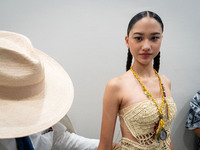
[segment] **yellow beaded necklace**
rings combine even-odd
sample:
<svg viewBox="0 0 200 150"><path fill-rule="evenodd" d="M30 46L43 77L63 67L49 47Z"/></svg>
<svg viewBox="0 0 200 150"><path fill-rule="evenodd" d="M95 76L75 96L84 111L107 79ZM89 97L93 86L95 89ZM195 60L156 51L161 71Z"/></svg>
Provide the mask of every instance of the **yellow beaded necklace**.
<svg viewBox="0 0 200 150"><path fill-rule="evenodd" d="M158 110L159 114L159 119L155 124L154 129L154 133L152 138L155 139L157 139L159 142L160 138L161 140L165 140L167 136L167 133L164 128L163 111L164 102L166 103L167 109L167 118L169 118L169 108L166 100L165 97L164 87L162 85L161 79L159 75L155 69L154 70L159 80L161 92L162 94L162 103L160 109L159 107L155 100L147 89L144 85L140 79L134 71L132 67L132 65L130 68L132 72L143 88L144 92L144 94L148 97L146 98L151 98L152 100L155 104Z"/></svg>

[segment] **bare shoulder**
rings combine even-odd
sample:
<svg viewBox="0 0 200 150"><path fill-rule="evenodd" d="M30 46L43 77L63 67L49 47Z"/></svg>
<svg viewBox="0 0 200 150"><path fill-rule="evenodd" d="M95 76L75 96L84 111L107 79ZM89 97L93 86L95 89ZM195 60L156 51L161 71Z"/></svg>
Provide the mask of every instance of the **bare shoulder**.
<svg viewBox="0 0 200 150"><path fill-rule="evenodd" d="M127 73L126 73L122 75L111 79L112 80L109 80L106 86L105 93L106 96L109 96L109 99L114 98L114 99L118 99L121 103L123 91L126 84L127 77Z"/></svg>
<svg viewBox="0 0 200 150"><path fill-rule="evenodd" d="M113 78L112 79L108 81L107 86L108 87L113 89L114 90L120 90L120 89L123 85L125 80L126 80L128 75L127 74L126 72L125 74L123 74L120 76Z"/></svg>
<svg viewBox="0 0 200 150"><path fill-rule="evenodd" d="M164 84L166 84L170 89L171 87L171 83L170 79L165 76L166 75L161 75L161 79Z"/></svg>
<svg viewBox="0 0 200 150"><path fill-rule="evenodd" d="M104 104L104 108L106 108L106 106L109 106L109 110L111 105L112 107L113 105L112 109L117 108L118 110L118 108L121 103L121 99L120 92L121 94L122 85L123 81L122 83L123 77L122 79L120 75L119 77L117 77L113 78L108 81L105 89L103 101L104 101L103 104Z"/></svg>
<svg viewBox="0 0 200 150"><path fill-rule="evenodd" d="M113 79L109 80L106 86L106 89L113 90L111 91L115 91L119 90L120 86L118 77L114 77L116 78L111 78Z"/></svg>
<svg viewBox="0 0 200 150"><path fill-rule="evenodd" d="M119 91L120 90L123 83L123 77L121 76L113 78L110 80L109 80L106 86L106 88L110 88L108 89L115 91Z"/></svg>

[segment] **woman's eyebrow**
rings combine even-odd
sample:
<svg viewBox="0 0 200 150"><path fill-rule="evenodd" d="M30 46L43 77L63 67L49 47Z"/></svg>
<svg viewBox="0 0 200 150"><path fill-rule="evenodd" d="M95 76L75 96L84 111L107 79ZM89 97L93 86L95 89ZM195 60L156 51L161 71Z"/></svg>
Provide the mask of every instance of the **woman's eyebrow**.
<svg viewBox="0 0 200 150"><path fill-rule="evenodd" d="M151 33L151 35L155 35L159 34L160 35L162 33L158 32L153 32L155 33Z"/></svg>
<svg viewBox="0 0 200 150"><path fill-rule="evenodd" d="M139 32L135 32L134 34L145 35L143 33Z"/></svg>
<svg viewBox="0 0 200 150"><path fill-rule="evenodd" d="M159 32L155 32L151 33L151 35L161 35L161 33ZM133 33L133 35L138 34L139 35L143 35L145 34L140 32L137 32Z"/></svg>

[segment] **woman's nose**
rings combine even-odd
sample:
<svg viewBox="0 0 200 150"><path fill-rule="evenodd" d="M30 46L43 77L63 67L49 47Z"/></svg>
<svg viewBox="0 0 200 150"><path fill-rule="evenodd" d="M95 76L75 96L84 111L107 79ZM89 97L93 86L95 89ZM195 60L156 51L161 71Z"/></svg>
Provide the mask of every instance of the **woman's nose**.
<svg viewBox="0 0 200 150"><path fill-rule="evenodd" d="M151 48L151 44L149 40L145 40L143 44L142 49L145 51L149 51Z"/></svg>

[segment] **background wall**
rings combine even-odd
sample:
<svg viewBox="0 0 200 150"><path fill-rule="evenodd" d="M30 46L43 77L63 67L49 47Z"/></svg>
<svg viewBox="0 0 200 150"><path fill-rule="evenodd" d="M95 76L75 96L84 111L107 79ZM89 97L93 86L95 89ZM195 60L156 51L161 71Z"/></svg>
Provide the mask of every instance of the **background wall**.
<svg viewBox="0 0 200 150"><path fill-rule="evenodd" d="M200 88L200 82L199 78L200 72L199 66L200 62L199 55L200 42L199 41L200 29L200 15L199 11L200 1L174 0L163 1L157 0L145 1L147 0L127 0L123 1L117 0L113 1L109 0L101 0L97 1L89 0L78 0L74 1L64 0L45 0L41 1L37 0L34 1L30 0L0 0L0 30L5 30L17 32L28 36L31 40L34 46L51 56L61 64L66 70L70 76L74 84L75 92L74 102L69 112L69 115L78 134L91 138L99 138L100 134L102 111L102 100L105 86L108 80L125 73L125 67L127 50L124 39L129 20L137 13L144 10L150 10L154 11L160 15L165 25L163 43L161 49L161 67L160 74L164 74L171 79L173 96L177 106L178 112L172 126L172 138L174 142L175 150L192 150L194 143L194 136L192 132L185 129L185 122L189 107L189 102L194 95ZM119 125L117 122L115 137L119 130Z"/></svg>

